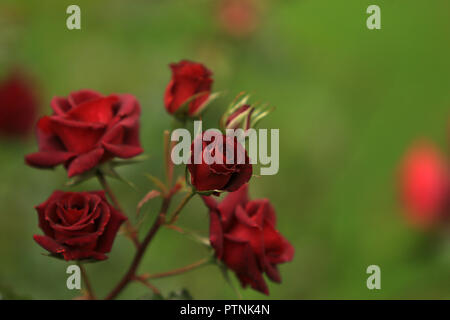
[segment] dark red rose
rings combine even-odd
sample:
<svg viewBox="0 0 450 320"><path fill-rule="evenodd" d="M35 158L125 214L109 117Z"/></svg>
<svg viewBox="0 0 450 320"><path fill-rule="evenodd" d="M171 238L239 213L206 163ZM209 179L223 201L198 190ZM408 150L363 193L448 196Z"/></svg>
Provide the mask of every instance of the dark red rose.
<svg viewBox="0 0 450 320"><path fill-rule="evenodd" d="M233 192L249 181L252 175L252 166L246 151L236 138L231 136L221 135L217 142L214 137L209 141L202 141L202 137L205 137L205 132L201 137L197 137L191 146L191 157L190 162L187 166L191 176L191 184L195 187L197 191L204 191L217 190ZM200 147L197 153L195 149L196 142ZM214 162L206 160L208 155ZM216 162L215 159L221 159L221 163ZM197 159L202 163L195 164ZM230 157L233 152L233 158Z"/></svg>
<svg viewBox="0 0 450 320"><path fill-rule="evenodd" d="M25 136L29 134L35 122L37 114L39 102L31 80L24 76L24 74L18 71L12 71L0 84L0 134L6 136Z"/></svg>
<svg viewBox="0 0 450 320"><path fill-rule="evenodd" d="M107 259L106 253L110 252L116 235L120 226L127 218L108 203L105 197L104 191L86 192L69 192L55 191L49 199L40 205L36 207L38 214L39 226L43 231L46 236L38 235L34 235L34 239L38 244L51 253L55 255L61 256L66 260L92 259L99 260Z"/></svg>
<svg viewBox="0 0 450 320"><path fill-rule="evenodd" d="M178 63L170 64L170 68L172 69L172 78L166 89L164 100L166 109L170 114L174 114L188 99L197 94L203 93L189 103L188 110L188 115L191 117L208 98L211 91L213 81L212 77L212 72L203 65L199 63L183 60Z"/></svg>
<svg viewBox="0 0 450 320"><path fill-rule="evenodd" d="M140 106L135 97L129 94L113 94L105 97L95 91L87 90L82 90L70 94L67 98L55 97L51 102L51 106L54 112L52 116L46 116L40 119L37 126L37 137L40 151L26 156L26 163L32 166L42 168L47 168L62 164L67 168L69 177L81 174L115 157L124 158L130 158L142 153L139 138L139 126Z"/></svg>
<svg viewBox="0 0 450 320"><path fill-rule="evenodd" d="M403 161L401 168L400 186L402 199L405 206L409 219L413 224L424 227L428 227L442 221L448 210L449 200L449 176L448 167L446 161L439 151L431 144L427 142L423 142L416 145L408 151Z"/></svg>
<svg viewBox="0 0 450 320"><path fill-rule="evenodd" d="M274 209L267 199L248 201L248 183L237 191L228 194L221 203L217 204L213 197L202 197L210 210L210 241L218 259L222 261L226 266L235 272L243 287L250 286L256 290L268 295L268 288L263 276L264 272L272 281L281 282L281 276L276 265L293 260L294 248L276 229L276 214Z"/></svg>

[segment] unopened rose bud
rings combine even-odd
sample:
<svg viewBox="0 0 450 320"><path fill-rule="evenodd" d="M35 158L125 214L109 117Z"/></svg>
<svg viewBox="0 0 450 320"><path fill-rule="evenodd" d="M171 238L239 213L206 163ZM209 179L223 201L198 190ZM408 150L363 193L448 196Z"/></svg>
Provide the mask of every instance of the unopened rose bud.
<svg viewBox="0 0 450 320"><path fill-rule="evenodd" d="M250 127L251 117L254 110L254 108L247 104L241 107L231 114L226 120L226 129L236 129L241 127L245 130L249 129Z"/></svg>

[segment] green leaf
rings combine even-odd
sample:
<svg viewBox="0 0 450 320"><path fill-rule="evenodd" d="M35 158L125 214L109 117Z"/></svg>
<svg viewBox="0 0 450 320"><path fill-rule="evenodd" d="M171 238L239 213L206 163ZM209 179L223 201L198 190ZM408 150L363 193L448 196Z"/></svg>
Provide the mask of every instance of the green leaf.
<svg viewBox="0 0 450 320"><path fill-rule="evenodd" d="M168 192L168 190L164 183L159 179L158 178L153 176L149 174L145 174L146 177L155 184L155 186L163 192L163 194L167 194Z"/></svg>
<svg viewBox="0 0 450 320"><path fill-rule="evenodd" d="M129 159L122 159L118 158L110 161L109 164L113 167L115 167L140 163L149 159L151 157L148 155L139 155L139 156Z"/></svg>
<svg viewBox="0 0 450 320"><path fill-rule="evenodd" d="M219 92L217 92L209 95L208 99L197 109L193 115L193 117L197 117L201 115L210 105L213 101L217 99L223 93Z"/></svg>
<svg viewBox="0 0 450 320"><path fill-rule="evenodd" d="M204 91L193 95L190 97L185 101L183 103L173 114L174 116L184 122L187 117L188 119L189 115L189 104L196 99L209 93L208 91Z"/></svg>
<svg viewBox="0 0 450 320"><path fill-rule="evenodd" d="M78 175L69 179L66 183L65 185L69 187L72 187L91 179L95 177L97 168L96 168L79 175Z"/></svg>
<svg viewBox="0 0 450 320"><path fill-rule="evenodd" d="M136 191L138 191L138 189L134 183L122 177L108 162L107 164L102 165L100 169L104 175L111 177L125 183L126 184Z"/></svg>
<svg viewBox="0 0 450 320"><path fill-rule="evenodd" d="M153 199L162 195L161 194L159 191L155 190L152 190L146 194L143 199L139 202L137 206L137 210L136 215L139 216L141 209L145 203L146 203L152 199Z"/></svg>

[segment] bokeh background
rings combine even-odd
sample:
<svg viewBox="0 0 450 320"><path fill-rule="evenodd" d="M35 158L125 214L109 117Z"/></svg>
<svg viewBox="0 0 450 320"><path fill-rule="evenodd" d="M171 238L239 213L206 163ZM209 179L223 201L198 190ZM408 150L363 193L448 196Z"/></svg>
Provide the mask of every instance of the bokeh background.
<svg viewBox="0 0 450 320"><path fill-rule="evenodd" d="M411 227L406 221L397 197L396 176L399 162L408 146L422 136L429 137L446 150L448 146L448 121L450 102L450 2L445 0L428 1L304 0L257 0L255 11L231 13L231 23L227 23L218 1L196 0L75 1L81 8L82 30L66 29L66 9L73 1L1 0L0 5L0 77L4 77L13 66L19 66L35 79L41 100L40 114L50 113L50 98L83 88L90 88L104 93L123 92L134 94L143 106L141 140L149 159L143 163L120 169L120 173L139 187L139 193L119 181L110 181L129 216L134 217L136 202L154 186L142 174L147 173L162 177L162 131L170 128L172 119L163 108L163 92L170 78L169 63L187 59L205 63L214 73L214 90L227 92L208 111L205 122L214 128L227 103L240 91L252 92L254 101L266 101L277 107L276 111L261 123L261 127L280 129L280 170L277 175L251 179L251 195L255 198L269 197L278 212L278 228L294 245L296 252L293 262L281 266L283 284L270 284L271 299L311 299L450 298L450 240ZM34 137L25 138L2 138L0 143L0 292L4 298L71 299L81 294L66 288L68 263L48 258L31 237L39 231L34 206L42 202L56 189L66 190L66 172L61 168L50 171L32 169L24 165L23 156L37 149ZM189 264L205 256L206 249L170 230L161 230L145 256L140 272L159 272ZM213 265L182 275L153 282L164 294L187 287L195 299L235 299L235 294ZM107 261L86 266L99 296L105 295L125 272L134 251L127 238L119 237ZM178 223L207 235L208 226L207 212L200 200L196 199L189 204ZM366 29L366 9L371 3L381 6L382 30ZM381 267L381 290L368 291L366 268L373 263ZM126 289L121 298L135 299L147 295L149 290L136 282ZM147 219L142 229L148 228L160 203L155 200L144 208ZM246 299L264 299L268 297L251 290L240 290ZM95 180L71 189L78 190L100 189Z"/></svg>

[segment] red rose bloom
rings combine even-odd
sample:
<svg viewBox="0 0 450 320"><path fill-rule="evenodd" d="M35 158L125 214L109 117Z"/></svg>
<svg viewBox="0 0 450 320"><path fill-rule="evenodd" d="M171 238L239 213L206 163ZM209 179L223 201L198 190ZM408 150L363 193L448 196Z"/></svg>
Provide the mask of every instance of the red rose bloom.
<svg viewBox="0 0 450 320"><path fill-rule="evenodd" d="M205 93L192 100L189 104L188 109L188 115L193 116L194 114L208 98L211 91L213 81L211 77L213 73L201 64L183 60L176 64L171 64L170 67L172 70L172 78L166 89L164 100L166 109L170 114L174 114L188 99L195 95L203 92Z"/></svg>
<svg viewBox="0 0 450 320"><path fill-rule="evenodd" d="M26 156L26 163L32 166L42 168L47 168L62 164L67 168L69 177L81 174L114 157L125 158L130 158L142 153L139 138L139 127L140 105L133 95L125 94L113 94L105 97L96 92L88 90L82 90L70 94L67 98L55 97L51 102L51 106L54 112L52 116L46 116L40 119L37 126L37 135L39 147L39 152Z"/></svg>
<svg viewBox="0 0 450 320"><path fill-rule="evenodd" d="M406 155L401 168L401 190L402 198L408 214L408 218L415 224L423 227L427 227L436 223L442 220L448 209L449 199L449 177L447 164L438 150L432 145L428 143L422 143L413 147Z"/></svg>
<svg viewBox="0 0 450 320"><path fill-rule="evenodd" d="M202 197L210 210L210 241L218 259L222 261L226 266L235 272L243 287L250 286L256 290L268 295L268 288L263 276L264 272L272 281L281 282L281 277L276 265L293 260L294 248L276 229L276 214L268 199L248 201L248 187L246 183L238 191L228 194L219 205L212 197Z"/></svg>
<svg viewBox="0 0 450 320"><path fill-rule="evenodd" d="M230 192L235 191L250 180L252 173L252 166L246 151L238 141L236 137L229 137L222 135L218 142L214 137L209 141L203 141L202 137L204 137L205 133L199 137L191 144L191 158L190 162L187 166L191 176L191 184L199 191L221 190ZM205 159L205 154L215 159L220 158L222 163L213 162L211 165ZM198 159L201 159L201 163L195 164L196 156L195 144L197 143L200 145ZM227 155L227 150L234 150L232 160L230 156L231 152ZM243 159L242 164L238 161L241 157ZM216 154L217 151L221 154ZM227 164L227 158L229 159Z"/></svg>
<svg viewBox="0 0 450 320"><path fill-rule="evenodd" d="M25 136L30 132L35 122L38 106L38 100L33 88L32 83L21 73L16 71L9 74L0 85L0 134L7 136Z"/></svg>
<svg viewBox="0 0 450 320"><path fill-rule="evenodd" d="M38 244L51 253L55 255L61 255L66 260L92 259L99 260L107 259L106 253L110 252L116 235L120 226L127 218L109 204L105 197L104 191L88 192L82 192L78 193L72 192L55 191L49 199L40 205L36 207L38 214L39 222L39 226L43 231L46 236L34 235L34 239Z"/></svg>

